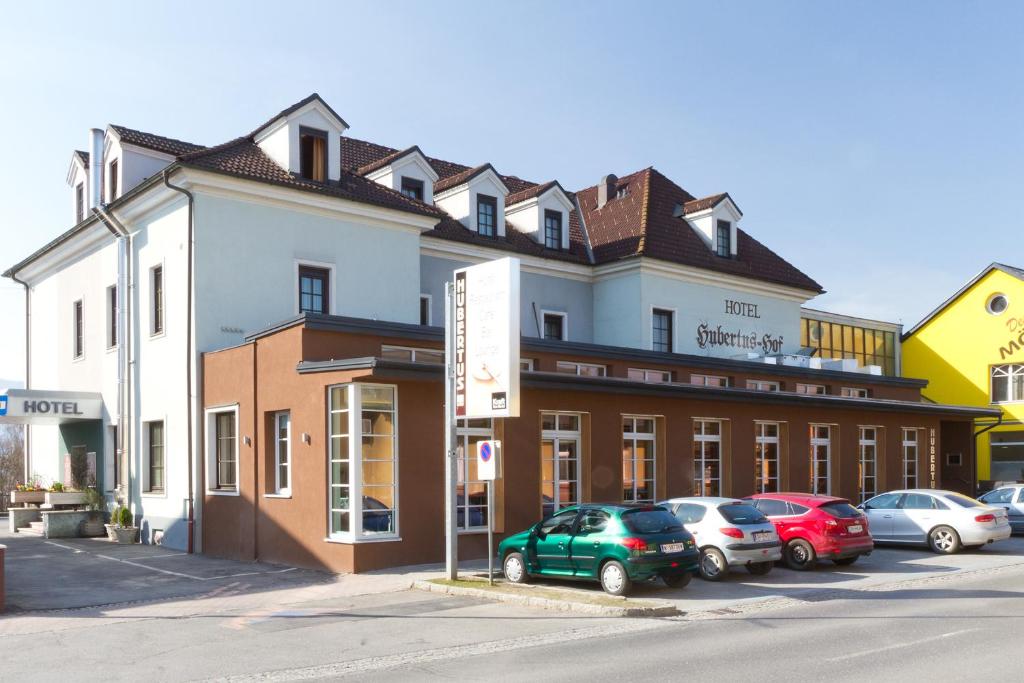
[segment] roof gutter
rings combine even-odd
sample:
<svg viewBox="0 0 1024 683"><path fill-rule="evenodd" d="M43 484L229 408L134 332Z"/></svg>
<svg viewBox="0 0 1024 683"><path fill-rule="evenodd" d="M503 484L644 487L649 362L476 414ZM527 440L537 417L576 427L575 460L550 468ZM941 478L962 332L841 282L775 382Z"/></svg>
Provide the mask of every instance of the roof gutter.
<svg viewBox="0 0 1024 683"><path fill-rule="evenodd" d="M18 278L15 272L11 271L7 274L14 282L23 285L25 292L25 389L30 389L31 357L31 290L28 283ZM30 463L30 454L29 439L30 429L26 426L24 433L23 477L22 481L29 482L31 470Z"/></svg>
<svg viewBox="0 0 1024 683"><path fill-rule="evenodd" d="M193 268L194 240L194 196L188 189L172 184L169 180L171 169L165 169L162 174L163 183L168 189L182 194L187 198L188 210L187 260L186 347L186 399L187 433L188 477L187 519L187 552L191 554L194 550L195 522L194 507L194 450L193 427L194 420L192 403L193 387L193 284L194 277Z"/></svg>

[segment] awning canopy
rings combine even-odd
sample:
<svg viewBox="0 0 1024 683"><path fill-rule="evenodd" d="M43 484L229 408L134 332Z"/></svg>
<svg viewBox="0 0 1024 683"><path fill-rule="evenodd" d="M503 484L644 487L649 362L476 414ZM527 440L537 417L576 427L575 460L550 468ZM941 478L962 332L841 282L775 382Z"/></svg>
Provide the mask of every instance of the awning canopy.
<svg viewBox="0 0 1024 683"><path fill-rule="evenodd" d="M10 389L0 397L0 423L29 424L59 424L101 419L103 415L103 396L97 392L84 392Z"/></svg>

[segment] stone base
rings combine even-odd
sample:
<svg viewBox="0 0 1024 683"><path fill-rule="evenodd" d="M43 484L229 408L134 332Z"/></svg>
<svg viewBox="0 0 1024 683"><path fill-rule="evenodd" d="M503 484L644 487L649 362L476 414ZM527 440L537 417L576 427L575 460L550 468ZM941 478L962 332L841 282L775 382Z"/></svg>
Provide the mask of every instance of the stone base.
<svg viewBox="0 0 1024 683"><path fill-rule="evenodd" d="M54 511L41 511L42 520L44 525L44 537L49 538L72 538L79 537L81 524L88 518L89 512L84 510L78 511Z"/></svg>
<svg viewBox="0 0 1024 683"><path fill-rule="evenodd" d="M35 507L25 507L21 508L8 508L9 531L13 533L17 532L19 528L28 527L31 522L41 521L41 512L39 508Z"/></svg>

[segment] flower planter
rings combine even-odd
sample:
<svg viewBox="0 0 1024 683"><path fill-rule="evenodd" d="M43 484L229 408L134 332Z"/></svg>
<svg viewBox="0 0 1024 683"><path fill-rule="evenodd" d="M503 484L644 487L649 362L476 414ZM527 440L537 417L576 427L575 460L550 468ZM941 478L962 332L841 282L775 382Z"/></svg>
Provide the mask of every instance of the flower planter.
<svg viewBox="0 0 1024 683"><path fill-rule="evenodd" d="M115 542L117 541L117 537L115 533L115 528L116 528L114 524L103 524L107 536L110 541Z"/></svg>
<svg viewBox="0 0 1024 683"><path fill-rule="evenodd" d="M95 513L90 515L82 523L80 527L81 536L86 537L100 537L106 534L102 513Z"/></svg>
<svg viewBox="0 0 1024 683"><path fill-rule="evenodd" d="M45 503L52 505L83 505L86 501L86 493L75 491L73 492L45 492Z"/></svg>
<svg viewBox="0 0 1024 683"><path fill-rule="evenodd" d="M116 542L119 544L134 544L139 530L138 527L115 527L114 531L116 538Z"/></svg>
<svg viewBox="0 0 1024 683"><path fill-rule="evenodd" d="M11 502L23 505L33 504L36 505L41 504L45 501L46 491L13 491L11 494Z"/></svg>

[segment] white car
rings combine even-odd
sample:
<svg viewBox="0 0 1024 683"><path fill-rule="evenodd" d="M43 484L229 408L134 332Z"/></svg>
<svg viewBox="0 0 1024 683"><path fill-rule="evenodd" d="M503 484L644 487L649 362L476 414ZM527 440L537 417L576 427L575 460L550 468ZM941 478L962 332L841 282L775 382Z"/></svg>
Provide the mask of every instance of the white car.
<svg viewBox="0 0 1024 683"><path fill-rule="evenodd" d="M770 571L774 563L782 558L782 546L774 524L752 505L747 502L730 498L708 497L689 497L672 499L659 504L668 508L694 537L695 541L701 552L699 570L702 577L708 580L717 581L723 579L731 567L745 566L752 575L764 575Z"/></svg>
<svg viewBox="0 0 1024 683"><path fill-rule="evenodd" d="M1002 485L979 497L978 500L990 506L1003 508L1007 510L1012 533L1024 533L1024 484L1015 483Z"/></svg>
<svg viewBox="0 0 1024 683"><path fill-rule="evenodd" d="M955 553L963 547L979 547L992 542L1009 538L1011 530L1006 509L989 506L977 500L953 491L926 489L913 489L888 492L874 497L859 506L866 514L874 540L879 543L926 544L935 552L946 554Z"/></svg>

